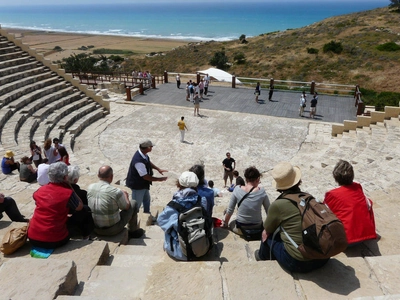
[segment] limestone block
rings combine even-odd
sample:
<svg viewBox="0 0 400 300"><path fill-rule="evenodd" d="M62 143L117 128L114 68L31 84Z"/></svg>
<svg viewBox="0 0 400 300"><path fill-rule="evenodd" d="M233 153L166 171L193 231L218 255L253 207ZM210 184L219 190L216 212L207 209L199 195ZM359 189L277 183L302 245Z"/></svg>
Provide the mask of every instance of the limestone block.
<svg viewBox="0 0 400 300"><path fill-rule="evenodd" d="M371 124L376 124L378 122L384 122L385 116L385 112L377 111L372 111L371 114Z"/></svg>
<svg viewBox="0 0 400 300"><path fill-rule="evenodd" d="M371 123L371 117L367 116L364 116L360 115L362 116L357 116L357 127L369 127Z"/></svg>
<svg viewBox="0 0 400 300"><path fill-rule="evenodd" d="M217 244L219 251L220 260L222 261L233 262L248 262L251 255L247 242L244 240L237 240L239 241L232 242L224 241Z"/></svg>
<svg viewBox="0 0 400 300"><path fill-rule="evenodd" d="M97 299L131 299L142 298L145 288L147 278L151 273L151 263L139 263L132 267L97 266L97 267L93 269L90 279L85 284L81 296L89 296L94 297ZM159 274L155 275L158 279Z"/></svg>
<svg viewBox="0 0 400 300"><path fill-rule="evenodd" d="M372 296L379 296L384 295L377 284L372 278L372 272L366 263L363 258L333 258L323 267L308 273L296 273L296 277L298 277L302 289L305 295L307 295L307 299L347 299L355 297Z"/></svg>
<svg viewBox="0 0 400 300"><path fill-rule="evenodd" d="M224 296L227 295L227 299L237 300L248 299L298 299L295 283L291 275L283 270L276 261L264 261L262 262L250 262L246 263L240 262L226 262L222 264L223 277L225 282L224 291Z"/></svg>
<svg viewBox="0 0 400 300"><path fill-rule="evenodd" d="M391 256L369 257L365 259L371 267L378 280L380 288L382 289L385 295L390 294L400 294L399 276L400 268L400 255L393 255Z"/></svg>
<svg viewBox="0 0 400 300"><path fill-rule="evenodd" d="M389 119L393 117L398 118L398 117L400 114L400 107L389 106L385 106L385 112L384 110L385 115L385 119Z"/></svg>
<svg viewBox="0 0 400 300"><path fill-rule="evenodd" d="M65 246L58 248L50 255L49 260L66 260L68 259L72 260L76 263L78 271L77 270L78 281L85 281L89 279L92 269L97 265L102 265L108 262L110 250L107 242L103 241L94 241L74 240L70 240Z"/></svg>
<svg viewBox="0 0 400 300"><path fill-rule="evenodd" d="M116 251L113 258L112 266L120 266L122 267L133 266L139 262L161 262L166 260L167 256L164 252L163 248L163 244L164 240L154 239L131 239L127 245L121 245Z"/></svg>
<svg viewBox="0 0 400 300"><path fill-rule="evenodd" d="M60 295L73 295L73 294L78 283L76 265L72 260L55 260L24 258L14 258L4 263L0 268L0 282L1 298L6 299L44 299L53 299Z"/></svg>
<svg viewBox="0 0 400 300"><path fill-rule="evenodd" d="M344 130L344 125L341 124L337 125L333 124L332 127L332 136L337 136L338 134L342 134Z"/></svg>
<svg viewBox="0 0 400 300"><path fill-rule="evenodd" d="M146 283L144 299L160 299L167 300L186 299L197 300L212 299L214 300L223 299L223 290L221 282L220 267L220 262L171 262L169 263L161 263L155 264L152 268Z"/></svg>
<svg viewBox="0 0 400 300"><path fill-rule="evenodd" d="M356 121L344 120L344 131L355 130L356 130L357 126L357 122Z"/></svg>

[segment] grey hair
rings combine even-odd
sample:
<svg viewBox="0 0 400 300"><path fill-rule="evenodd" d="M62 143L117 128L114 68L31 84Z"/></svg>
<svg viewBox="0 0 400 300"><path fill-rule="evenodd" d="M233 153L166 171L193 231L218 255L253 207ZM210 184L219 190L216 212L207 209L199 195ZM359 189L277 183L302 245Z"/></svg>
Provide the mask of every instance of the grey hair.
<svg viewBox="0 0 400 300"><path fill-rule="evenodd" d="M48 173L49 181L53 183L61 183L65 181L65 176L69 175L68 174L68 169L67 165L63 162L58 162L54 163L49 166Z"/></svg>
<svg viewBox="0 0 400 300"><path fill-rule="evenodd" d="M69 167L68 165L68 181L71 185L72 184L76 181L75 180L79 179L80 175L79 170L80 172L80 170L79 166L74 166L70 165Z"/></svg>

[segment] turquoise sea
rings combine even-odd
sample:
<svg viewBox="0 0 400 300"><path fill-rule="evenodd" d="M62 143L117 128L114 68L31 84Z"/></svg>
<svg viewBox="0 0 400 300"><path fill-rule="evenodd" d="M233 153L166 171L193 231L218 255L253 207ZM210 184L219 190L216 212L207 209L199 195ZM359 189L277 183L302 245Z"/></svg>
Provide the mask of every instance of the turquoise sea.
<svg viewBox="0 0 400 300"><path fill-rule="evenodd" d="M19 28L39 30L126 36L160 38L168 38L199 41L213 40L220 41L236 39L243 34L248 37L274 31L290 29L306 26L329 17L388 6L389 1L378 0L364 1L309 1L301 2L303 3L279 1L260 3L245 2L239 3L219 2L215 3L189 2L185 4L175 2L159 4L150 3L132 4L84 5L59 5L43 6L39 5L25 6L0 6L0 25L4 28Z"/></svg>

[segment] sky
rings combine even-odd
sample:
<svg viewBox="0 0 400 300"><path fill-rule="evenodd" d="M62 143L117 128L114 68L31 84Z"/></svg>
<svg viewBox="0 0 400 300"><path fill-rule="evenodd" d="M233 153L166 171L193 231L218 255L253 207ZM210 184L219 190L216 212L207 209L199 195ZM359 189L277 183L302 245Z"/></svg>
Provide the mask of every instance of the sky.
<svg viewBox="0 0 400 300"><path fill-rule="evenodd" d="M112 0L114 1L106 0L67 0L69 1L61 0L35 0L33 5L56 5L75 4L105 4L128 3L132 4L137 3L143 3L143 0ZM238 3L261 2L270 2L272 3L277 1L284 2L316 2L321 3L321 1L327 1L325 0L262 0L250 0L246 1L240 0L201 0L202 3L212 2L214 3L219 2L228 4L234 2ZM28 5L32 5L33 0L0 0L0 6L9 6ZM146 3L167 3L171 2L175 3L179 2L186 3L189 1L185 0L145 0ZM384 5L389 5L391 1L387 0L381 0ZM351 0L353 2L371 2L368 0ZM348 2L349 0L330 0L336 2ZM375 3L376 1L370 1Z"/></svg>

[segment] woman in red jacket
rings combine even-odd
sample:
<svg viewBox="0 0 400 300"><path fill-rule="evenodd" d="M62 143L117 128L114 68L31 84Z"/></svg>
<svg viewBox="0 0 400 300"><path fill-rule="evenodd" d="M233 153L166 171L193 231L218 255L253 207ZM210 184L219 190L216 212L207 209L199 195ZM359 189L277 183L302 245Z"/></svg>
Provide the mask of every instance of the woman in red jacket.
<svg viewBox="0 0 400 300"><path fill-rule="evenodd" d="M346 233L348 244L355 244L370 239L374 239L377 237L375 229L375 224L374 215L372 207L373 204L371 200L365 196L362 187L359 183L353 182L354 176L353 166L348 162L341 159L336 165L333 171L333 176L339 187L330 191L325 194L325 202L329 207L343 223Z"/></svg>

